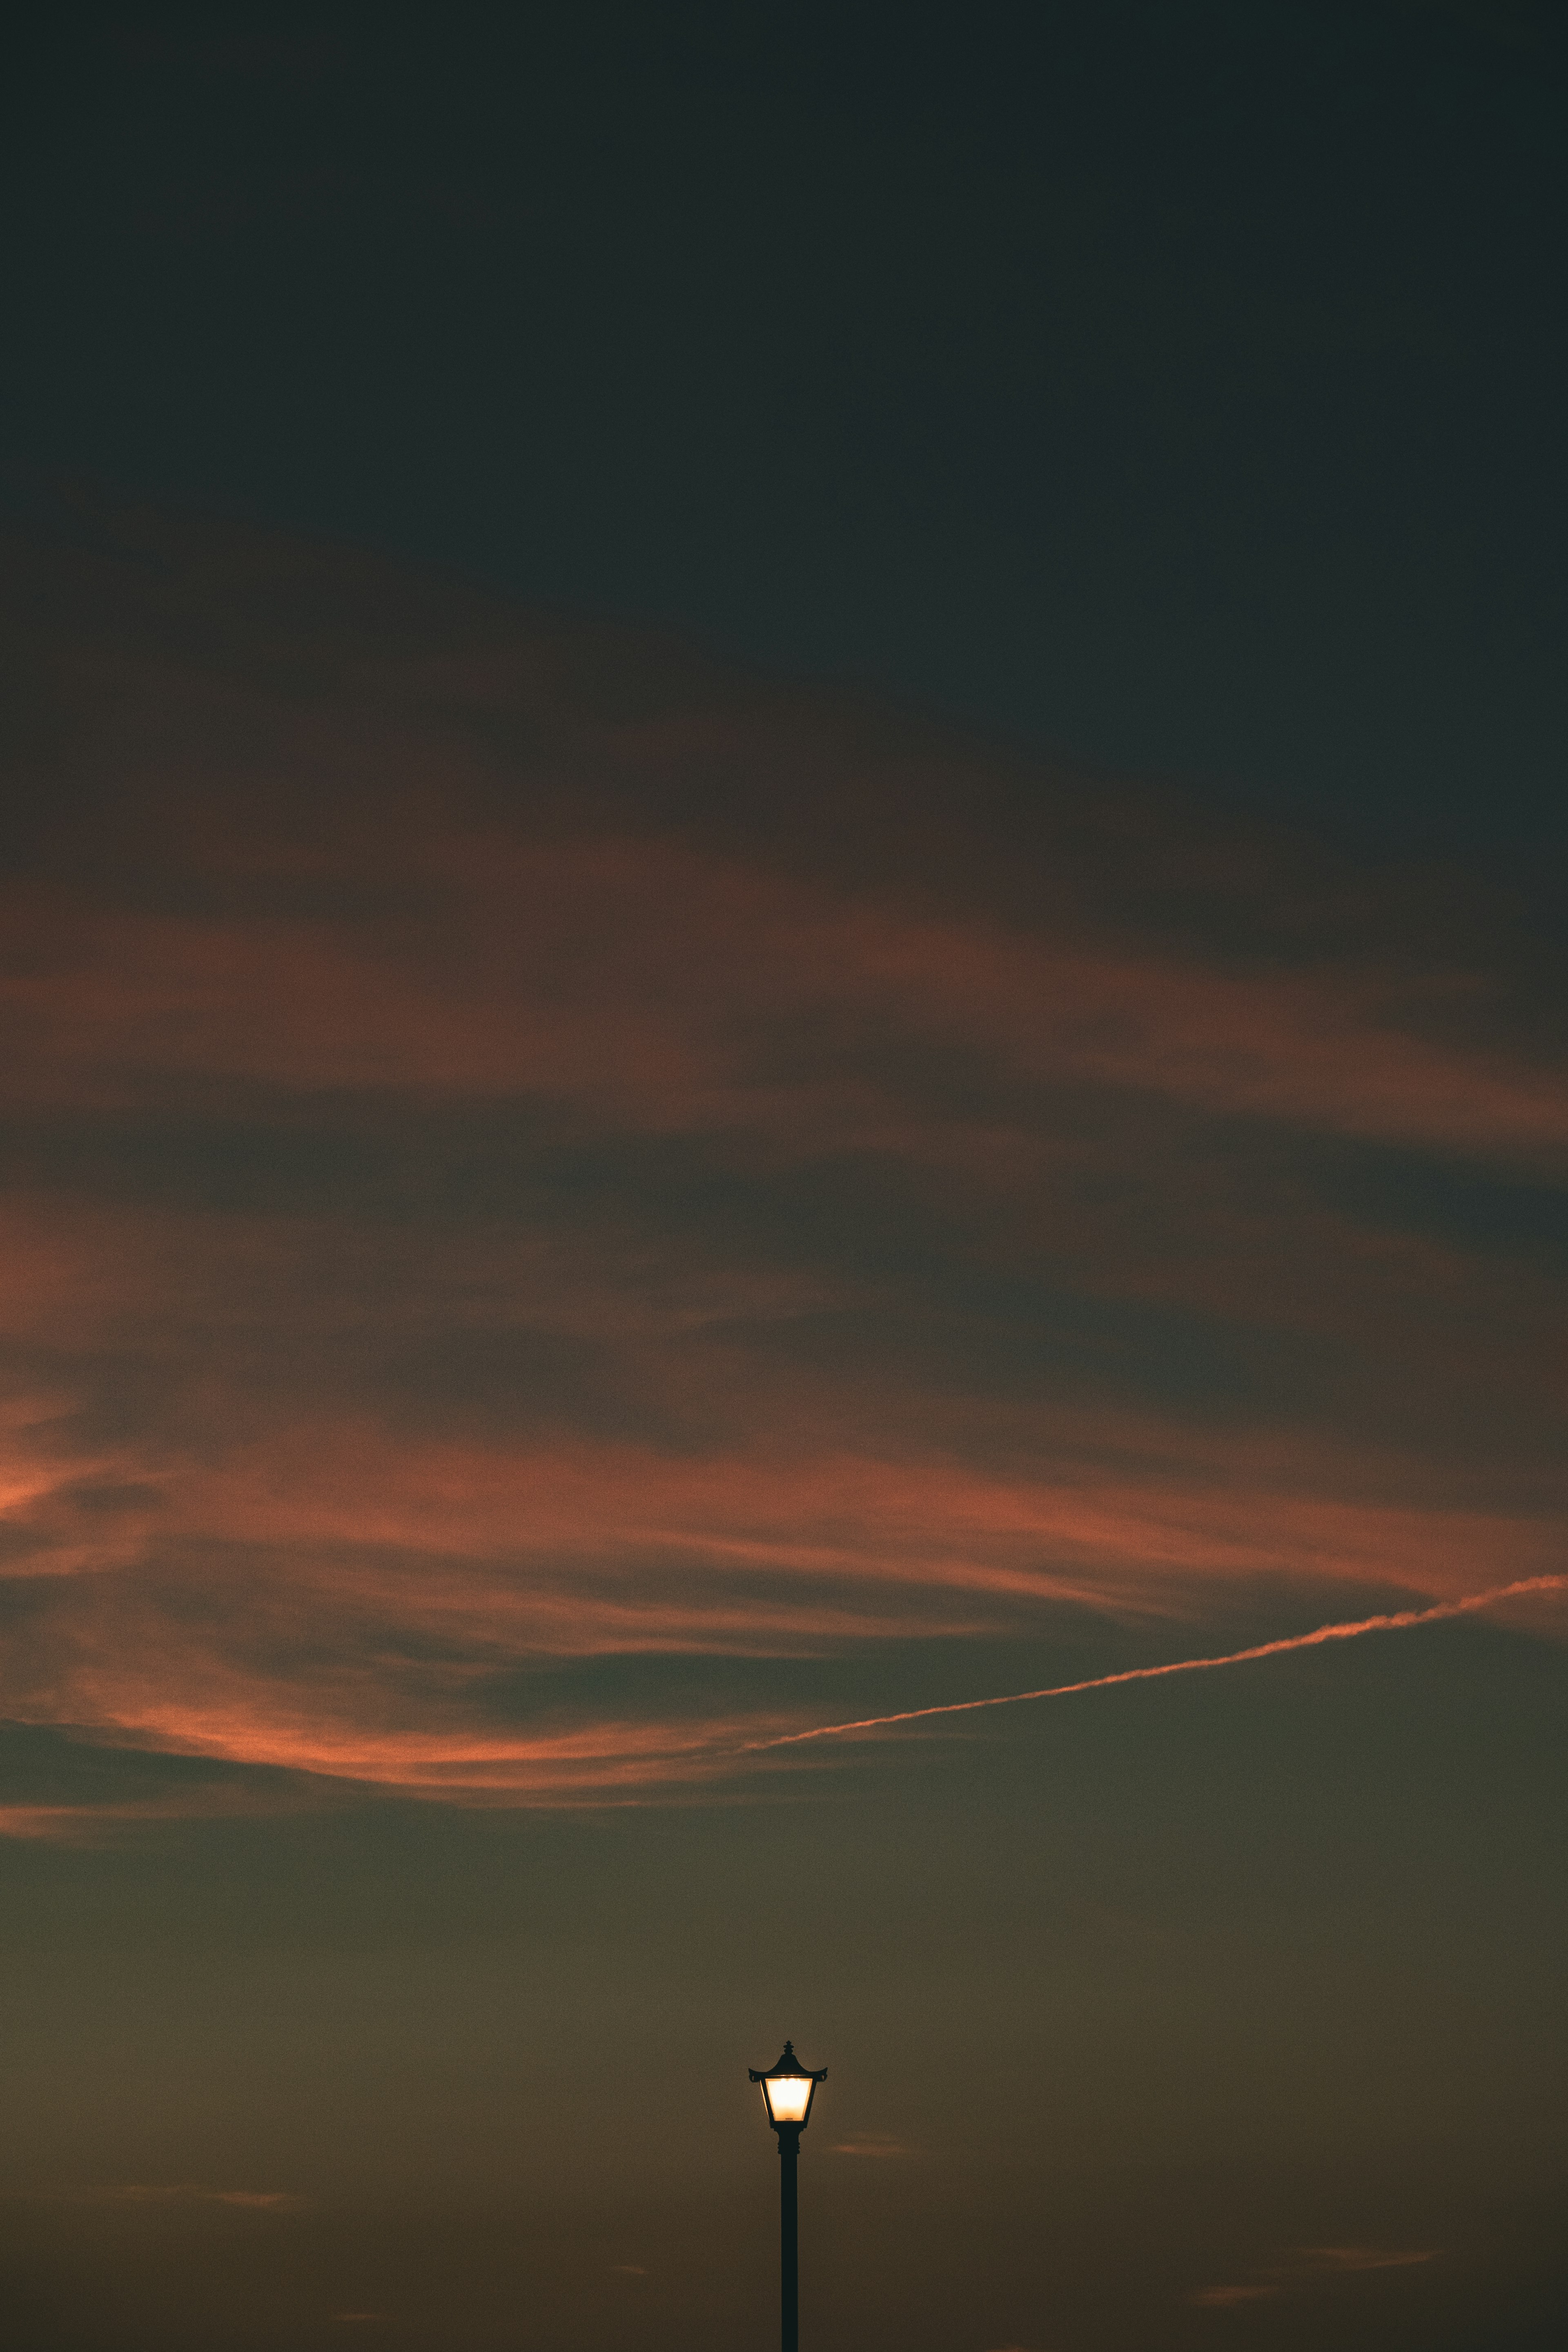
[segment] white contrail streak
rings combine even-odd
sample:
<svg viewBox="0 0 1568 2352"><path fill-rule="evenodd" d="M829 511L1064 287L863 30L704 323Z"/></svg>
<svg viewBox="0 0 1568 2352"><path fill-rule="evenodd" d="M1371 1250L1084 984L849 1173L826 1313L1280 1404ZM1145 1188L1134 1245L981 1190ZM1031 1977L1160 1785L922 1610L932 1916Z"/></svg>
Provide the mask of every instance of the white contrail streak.
<svg viewBox="0 0 1568 2352"><path fill-rule="evenodd" d="M1358 1621L1330 1623L1302 1634L1282 1638L1222 1655L1194 1658L1125 1670L1066 1685L984 1698L949 1703L812 1728L751 1744L757 1748L768 1748L864 1731L926 1718L1068 1696L1128 1683L1233 1665L1377 1632L1406 1629L1471 1613L1521 1595L1568 1591L1568 1574L1534 1576L1428 1608L1377 1615Z"/></svg>

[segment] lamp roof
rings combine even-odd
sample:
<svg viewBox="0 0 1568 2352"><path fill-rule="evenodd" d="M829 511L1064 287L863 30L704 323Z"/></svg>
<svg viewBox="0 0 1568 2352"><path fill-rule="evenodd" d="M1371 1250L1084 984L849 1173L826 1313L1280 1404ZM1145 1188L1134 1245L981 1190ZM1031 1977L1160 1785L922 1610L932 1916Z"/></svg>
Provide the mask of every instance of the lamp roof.
<svg viewBox="0 0 1568 2352"><path fill-rule="evenodd" d="M750 2079L756 2083L781 2077L792 2077L819 2082L826 2078L827 2069L808 2070L801 2064L794 2051L792 2041L786 2039L784 2052L773 2066L766 2070L748 2070Z"/></svg>

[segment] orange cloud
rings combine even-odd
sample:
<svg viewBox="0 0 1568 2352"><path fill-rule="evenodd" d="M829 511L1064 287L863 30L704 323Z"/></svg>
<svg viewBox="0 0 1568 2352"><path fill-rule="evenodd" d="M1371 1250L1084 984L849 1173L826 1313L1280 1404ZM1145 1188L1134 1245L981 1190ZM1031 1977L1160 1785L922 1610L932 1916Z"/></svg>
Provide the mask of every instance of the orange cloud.
<svg viewBox="0 0 1568 2352"><path fill-rule="evenodd" d="M468 1454L409 1464L360 1433L323 1431L307 1458L287 1447L176 1496L161 1540L183 1546L184 1570L157 1559L66 1597L30 1643L14 1645L5 1704L16 1720L67 1723L163 1750L446 1795L508 1790L542 1800L574 1790L685 1783L735 1771L744 1756L821 1733L756 1714L630 1721L603 1715L511 1730L486 1722L496 1675L544 1657L716 1654L787 1655L1005 1626L1066 1599L1123 1614L1195 1612L1194 1574L1218 1581L1270 1565L1305 1581L1411 1579L1430 1592L1468 1556L1496 1559L1531 1530L1480 1521L1466 1527L1467 1556L1440 1514L1341 1514L1275 1496L1051 1494L886 1464L663 1464L637 1454L486 1463ZM1235 1654L1258 1658L1357 1632L1471 1612L1477 1600L1463 1594L1415 1610L1286 1636ZM1207 1658L1108 1674L1085 1688L1224 1662ZM237 1569L215 1592L206 1563L216 1542ZM1563 1577L1535 1575L1521 1589L1557 1591ZM1234 1514L1250 1509L1251 1547L1243 1546Z"/></svg>
<svg viewBox="0 0 1568 2352"><path fill-rule="evenodd" d="M1568 1150L1568 1085L1560 1064L1486 1036L1487 974L1333 961L1281 971L1275 961L1157 952L1124 937L1038 936L994 919L940 920L874 897L860 901L680 843L595 836L537 845L468 829L418 803L408 811L396 911L354 915L126 913L58 889L14 887L0 909L10 950L0 993L18 1056L13 1083L24 1099L132 1103L195 1079L310 1089L415 1090L437 1096L536 1094L638 1133L726 1130L781 1144L935 1151L973 1120L913 1093L889 1050L967 1056L1005 1097L1047 1084L1155 1095L1201 1108L1516 1159ZM832 1050L803 1056L790 1041L805 1024Z"/></svg>
<svg viewBox="0 0 1568 2352"><path fill-rule="evenodd" d="M7 1606L0 1708L14 1723L225 1766L466 1801L567 1802L706 1787L812 1718L796 1698L738 1699L718 1664L878 1655L889 1642L1045 1635L1072 1609L1131 1628L1165 1620L1176 1652L1289 1643L1321 1613L1368 1620L1560 1572L1564 1538L1563 1270L1551 1214L1568 1146L1568 1069L1533 949L1462 887L1433 917L1428 890L1102 786L1018 774L991 753L805 695L776 695L435 590L409 601L364 565L322 599L322 559L235 544L141 578L58 570L44 731L59 750L31 848L0 873L0 1582ZM14 1836L100 1835L221 1801L186 1787L106 1805L46 1793L0 1822ZM658 1697L660 1662L713 1661L712 1706ZM1268 1641L1234 1642L1209 1622L1273 1593ZM649 1676L635 1709L593 1683L617 1660ZM342 623L291 621L294 578Z"/></svg>

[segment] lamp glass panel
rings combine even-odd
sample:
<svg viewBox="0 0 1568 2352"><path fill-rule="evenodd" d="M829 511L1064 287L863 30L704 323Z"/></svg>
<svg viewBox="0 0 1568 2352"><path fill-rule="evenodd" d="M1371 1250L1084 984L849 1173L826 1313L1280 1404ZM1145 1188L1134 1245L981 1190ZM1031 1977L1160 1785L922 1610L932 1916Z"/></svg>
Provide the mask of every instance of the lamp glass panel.
<svg viewBox="0 0 1568 2352"><path fill-rule="evenodd" d="M780 2122L798 2123L805 2119L814 2086L809 2077L773 2076L766 2079L766 2089L773 2120Z"/></svg>

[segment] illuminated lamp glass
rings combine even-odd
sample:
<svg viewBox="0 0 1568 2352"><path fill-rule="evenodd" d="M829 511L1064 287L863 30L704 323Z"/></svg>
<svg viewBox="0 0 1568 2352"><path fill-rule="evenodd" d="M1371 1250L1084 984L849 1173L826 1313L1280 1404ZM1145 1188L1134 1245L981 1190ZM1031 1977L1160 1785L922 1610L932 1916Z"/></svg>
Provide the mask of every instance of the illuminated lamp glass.
<svg viewBox="0 0 1568 2352"><path fill-rule="evenodd" d="M804 2127L808 2120L816 2084L826 2078L826 2069L813 2072L803 2067L794 2053L793 2043L787 2041L783 2053L773 2067L763 2073L749 2069L751 2079L761 2085L770 2125Z"/></svg>

